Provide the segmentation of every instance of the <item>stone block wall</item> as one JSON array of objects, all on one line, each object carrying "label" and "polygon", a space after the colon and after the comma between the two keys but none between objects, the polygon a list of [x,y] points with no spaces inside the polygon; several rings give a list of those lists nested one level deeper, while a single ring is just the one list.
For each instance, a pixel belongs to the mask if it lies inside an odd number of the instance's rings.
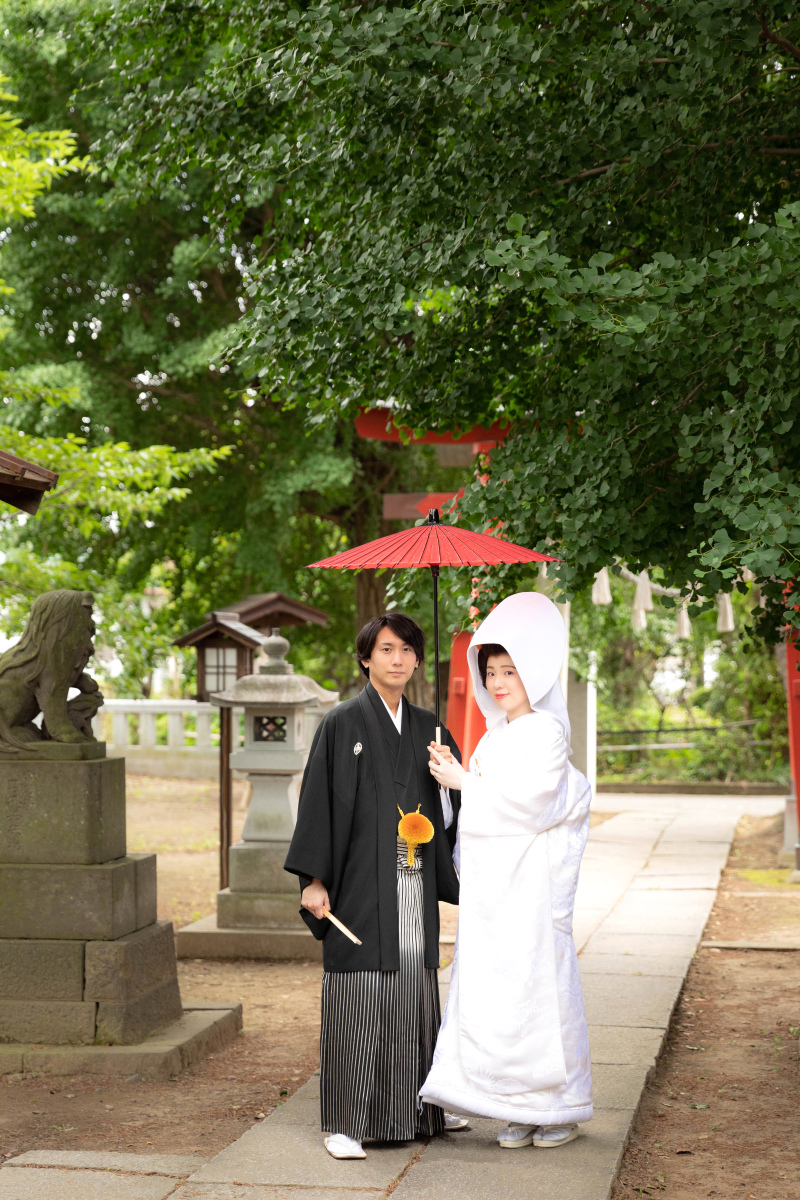
[{"label": "stone block wall", "polygon": [[172,924],[157,921],[156,855],[126,854],[124,759],[67,762],[10,762],[7,757],[0,767],[0,1041],[45,1044],[134,1044],[183,1015],[177,978]]}]

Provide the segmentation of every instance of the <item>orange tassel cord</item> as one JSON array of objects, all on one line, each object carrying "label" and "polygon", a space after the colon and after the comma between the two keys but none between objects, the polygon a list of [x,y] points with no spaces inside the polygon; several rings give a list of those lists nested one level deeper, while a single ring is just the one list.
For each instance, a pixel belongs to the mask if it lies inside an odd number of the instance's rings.
[{"label": "orange tassel cord", "polygon": [[430,842],[434,835],[434,828],[429,819],[419,812],[420,805],[416,811],[405,815],[398,805],[401,819],[398,825],[398,835],[407,844],[407,865],[414,866],[416,846]]}]

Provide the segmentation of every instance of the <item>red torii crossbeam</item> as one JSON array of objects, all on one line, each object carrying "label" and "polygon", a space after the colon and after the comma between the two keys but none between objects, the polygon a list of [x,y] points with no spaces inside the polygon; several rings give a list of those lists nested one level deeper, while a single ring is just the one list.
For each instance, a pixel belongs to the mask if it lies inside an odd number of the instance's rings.
[{"label": "red torii crossbeam", "polygon": [[428,431],[420,437],[415,437],[411,429],[403,426],[396,426],[392,419],[392,409],[375,408],[362,411],[354,420],[356,431],[363,439],[396,442],[407,440],[416,443],[442,445],[461,445],[470,444],[481,449],[489,449],[505,440],[511,423],[498,421],[487,427],[475,426],[463,431],[441,433],[433,431]]}]

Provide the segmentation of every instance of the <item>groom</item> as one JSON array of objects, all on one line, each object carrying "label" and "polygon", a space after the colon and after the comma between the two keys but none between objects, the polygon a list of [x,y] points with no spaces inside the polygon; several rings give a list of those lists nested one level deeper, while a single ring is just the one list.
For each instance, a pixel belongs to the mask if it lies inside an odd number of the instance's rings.
[{"label": "groom", "polygon": [[[321,1121],[327,1149],[335,1158],[364,1158],[362,1140],[407,1140],[444,1131],[443,1109],[417,1103],[417,1093],[430,1068],[440,1021],[438,982],[439,900],[458,904],[458,881],[451,858],[461,794],[440,790],[427,769],[435,732],[435,716],[403,698],[404,689],[424,659],[425,637],[419,626],[406,615],[392,612],[373,619],[358,634],[355,654],[368,683],[358,696],[337,706],[325,717],[312,746],[301,789],[297,822],[284,869],[300,876],[302,916],[316,938],[324,939],[321,1041]],[[419,811],[433,823],[433,839],[417,849],[413,866],[408,866],[406,845],[398,842],[399,809],[404,813]],[[324,917],[330,910],[362,941],[355,946]],[[445,729],[442,745],[460,761],[459,750]],[[448,1116],[448,1128],[466,1124]]]}]

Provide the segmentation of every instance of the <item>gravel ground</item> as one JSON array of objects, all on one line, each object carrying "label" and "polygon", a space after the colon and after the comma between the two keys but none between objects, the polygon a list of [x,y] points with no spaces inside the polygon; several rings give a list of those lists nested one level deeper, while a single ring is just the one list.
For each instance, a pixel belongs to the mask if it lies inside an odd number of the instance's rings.
[{"label": "gravel ground", "polygon": [[[798,1028],[800,1024],[800,952],[781,953],[701,950],[694,962],[662,1056],[643,1101],[612,1200],[664,1195],[670,1199],[796,1200],[800,1192]],[[320,965],[312,964],[189,960],[179,963],[180,986],[185,999],[243,1000],[245,1029],[234,1044],[172,1081],[159,1084],[95,1078],[0,1077],[0,1154],[10,1156],[35,1148],[116,1150],[133,1152],[215,1153],[290,1096],[318,1066]],[[159,852],[159,916],[181,923],[213,911],[217,886],[216,785],[133,776],[128,779],[129,847]],[[800,888],[783,884],[787,872],[779,867],[780,821],[746,819],[741,823],[705,937],[720,940],[800,940]],[[454,935],[458,910],[443,905],[443,935]],[[443,965],[452,959],[452,942],[440,946]],[[245,816],[241,806],[235,814],[236,836]]]},{"label": "gravel ground", "polygon": [[[613,1200],[628,1200],[649,1195],[681,1200],[715,1197],[720,1200],[795,1200],[800,1194],[800,1170],[798,1033],[800,1029],[800,952],[735,951],[700,949],[693,963],[669,1033],[668,1042],[643,1101],[613,1194]],[[741,823],[705,935],[706,940],[793,941],[800,945],[800,888],[784,884],[788,872],[779,866],[782,821],[745,819]]]},{"label": "gravel ground", "polygon": [[[124,1082],[123,1078],[0,1076],[0,1156],[8,1157],[36,1148],[112,1150],[142,1153],[216,1153],[236,1139],[262,1114],[268,1115],[317,1070],[321,966],[316,963],[268,963],[257,961],[182,960],[177,964],[183,999],[243,1001],[245,1028],[234,1044],[167,1083]],[[159,916],[180,924],[214,911],[218,884],[217,791],[215,783],[128,776],[128,848],[158,852]],[[457,907],[442,905],[442,935],[455,934]],[[234,837],[238,837],[245,816],[240,792],[234,814]],[[441,945],[442,965],[452,961],[452,943]]]}]

